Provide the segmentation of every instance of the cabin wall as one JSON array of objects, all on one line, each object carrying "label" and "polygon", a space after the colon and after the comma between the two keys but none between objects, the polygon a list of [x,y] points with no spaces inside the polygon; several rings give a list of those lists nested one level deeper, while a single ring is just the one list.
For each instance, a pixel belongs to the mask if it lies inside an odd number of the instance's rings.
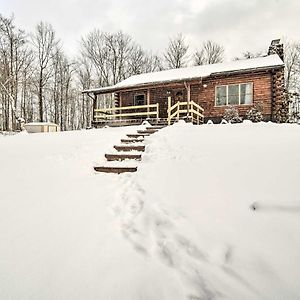
[{"label": "cabin wall", "polygon": [[[216,86],[221,85],[225,85],[245,83],[253,83],[253,103],[250,105],[235,105],[239,112],[240,116],[244,117],[249,109],[255,105],[260,105],[263,110],[263,115],[265,120],[273,120],[272,116],[274,109],[277,109],[277,102],[279,103],[283,98],[283,88],[281,84],[276,84],[276,79],[278,76],[278,72],[282,73],[284,69],[276,71],[275,75],[270,71],[264,71],[252,73],[222,76],[200,80],[187,82],[191,87],[191,100],[196,102],[204,108],[204,115],[206,120],[211,119],[217,122],[221,120],[224,115],[225,110],[229,106],[215,106],[215,98]],[[129,91],[124,91],[120,92],[120,106],[130,106],[134,105],[134,95],[136,94],[145,93],[145,104],[147,104],[147,92],[149,89],[150,100],[150,104],[160,103],[160,118],[167,118],[168,100],[168,96],[171,96],[172,104],[178,101],[177,93],[182,91],[182,96],[180,101],[187,101],[187,90],[184,83],[179,83],[175,84],[170,84],[156,87],[154,86],[144,89]],[[283,80],[281,76],[279,80]]]},{"label": "cabin wall", "polygon": [[[149,88],[150,101],[148,103],[153,104],[159,103],[159,118],[167,118],[168,100],[168,96],[171,96],[172,102],[174,104],[177,98],[175,94],[182,92],[182,101],[187,101],[187,97],[186,90],[184,84],[178,84],[167,87]],[[119,97],[120,101],[120,106],[134,106],[134,96],[138,94],[145,94],[146,103],[147,105],[147,95],[148,89],[142,89],[138,90],[121,92]]]},{"label": "cabin wall", "polygon": [[234,105],[238,110],[240,116],[244,118],[248,110],[252,107],[256,105],[260,105],[263,110],[263,115],[265,120],[271,120],[272,91],[272,77],[271,73],[265,73],[247,74],[237,75],[219,78],[212,78],[203,80],[203,85],[192,86],[193,95],[192,100],[198,97],[198,102],[204,109],[204,115],[206,119],[212,119],[218,121],[220,121],[224,115],[225,110],[229,106],[215,106],[215,99],[216,87],[220,85],[226,85],[246,83],[253,83],[253,103],[249,105]]},{"label": "cabin wall", "polygon": [[121,92],[119,98],[121,101],[120,105],[123,106],[134,106],[134,99],[135,95],[140,94],[145,94],[145,98],[147,95],[147,90],[137,90],[135,91]]},{"label": "cabin wall", "polygon": [[159,103],[159,112],[160,118],[167,118],[168,116],[167,112],[168,108],[168,97],[171,96],[172,104],[173,105],[177,100],[176,94],[182,92],[182,96],[181,101],[187,101],[187,97],[186,90],[183,84],[179,84],[172,86],[168,87],[164,87],[153,89],[150,90],[150,103],[152,104]]}]

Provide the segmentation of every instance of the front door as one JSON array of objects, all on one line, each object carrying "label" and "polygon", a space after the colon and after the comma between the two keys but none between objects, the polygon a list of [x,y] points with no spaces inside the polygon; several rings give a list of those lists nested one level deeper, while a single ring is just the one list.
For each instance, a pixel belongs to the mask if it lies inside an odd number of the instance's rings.
[{"label": "front door", "polygon": [[172,100],[172,105],[173,105],[178,102],[182,102],[184,101],[183,92],[181,91],[179,91],[175,93],[175,96],[173,102]]}]

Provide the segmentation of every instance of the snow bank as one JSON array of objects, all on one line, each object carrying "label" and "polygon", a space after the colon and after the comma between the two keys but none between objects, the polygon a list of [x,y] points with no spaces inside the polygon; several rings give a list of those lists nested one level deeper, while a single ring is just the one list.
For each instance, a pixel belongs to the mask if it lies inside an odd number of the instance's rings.
[{"label": "snow bank", "polygon": [[[161,299],[299,299],[300,273],[300,203],[297,185],[300,173],[299,133],[300,127],[296,125],[276,125],[272,123],[194,126],[180,122],[146,138],[146,151],[137,173],[120,175],[94,174],[92,166],[103,159],[103,155],[112,151],[112,146],[127,134],[135,132],[137,127],[117,128],[35,135],[21,134],[0,139],[1,190],[0,211],[0,299]],[[254,202],[256,209],[251,209]]]}]

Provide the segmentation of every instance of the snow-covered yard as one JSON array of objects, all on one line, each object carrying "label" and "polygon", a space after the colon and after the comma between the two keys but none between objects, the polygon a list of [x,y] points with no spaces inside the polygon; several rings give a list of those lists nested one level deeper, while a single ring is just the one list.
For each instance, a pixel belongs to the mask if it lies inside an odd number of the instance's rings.
[{"label": "snow-covered yard", "polygon": [[[137,173],[119,175],[94,173],[91,166],[104,160],[103,156],[128,133],[135,132],[138,127],[112,128],[74,132],[8,136],[0,137],[0,299],[44,300],[49,299],[159,300],[200,299],[300,299],[300,201],[299,190],[300,168],[300,125],[278,125],[269,123],[253,124],[196,126],[180,123],[164,129],[147,138],[145,152]],[[257,210],[250,208],[254,202]]]}]

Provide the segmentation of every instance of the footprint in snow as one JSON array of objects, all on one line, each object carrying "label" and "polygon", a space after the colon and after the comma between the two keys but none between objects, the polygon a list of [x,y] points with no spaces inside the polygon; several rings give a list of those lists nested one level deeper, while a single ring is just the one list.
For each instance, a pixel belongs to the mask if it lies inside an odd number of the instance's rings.
[{"label": "footprint in snow", "polygon": [[[204,270],[210,272],[211,267],[216,268],[208,253],[201,250],[199,246],[185,235],[186,229],[182,233],[182,223],[177,221],[184,219],[179,215],[171,212],[165,207],[149,201],[145,202],[145,190],[130,178],[124,185],[124,189],[121,193],[117,193],[115,202],[111,208],[115,215],[119,220],[122,233],[125,239],[132,244],[134,250],[145,257],[152,258],[157,257],[163,264],[174,269],[180,276],[185,283],[187,299],[194,300],[203,299],[207,300],[220,298],[221,294],[213,288],[212,284],[206,281],[203,274]],[[251,290],[251,286],[244,280],[231,270],[220,266],[220,272],[225,276],[229,277],[231,281],[238,282],[249,290]],[[223,265],[228,265],[232,257],[232,250],[230,247],[224,252],[223,261]],[[184,227],[189,226],[187,222]]]}]

